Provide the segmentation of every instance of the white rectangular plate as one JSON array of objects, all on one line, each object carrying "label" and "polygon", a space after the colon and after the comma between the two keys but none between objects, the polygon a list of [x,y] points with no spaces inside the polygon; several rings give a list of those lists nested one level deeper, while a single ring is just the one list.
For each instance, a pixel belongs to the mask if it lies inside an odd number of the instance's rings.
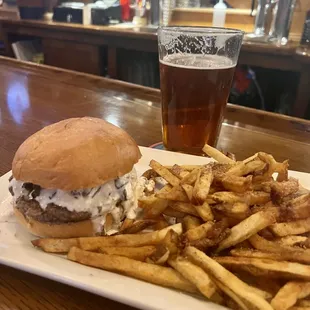
[{"label": "white rectangular plate", "polygon": [[[141,309],[159,310],[174,309],[183,310],[187,309],[204,310],[208,309],[211,310],[223,309],[224,308],[216,305],[179,292],[113,273],[81,265],[68,261],[62,256],[48,254],[36,249],[31,245],[30,241],[35,238],[16,223],[12,213],[12,209],[8,192],[8,180],[10,172],[0,178],[0,263],[70,285]],[[142,158],[136,166],[139,175],[146,170],[151,159],[154,159],[165,165],[180,164],[207,164],[210,160],[206,158],[163,151],[141,147]],[[289,175],[299,178],[301,184],[306,188],[310,188],[310,178],[309,174],[291,171]]]}]

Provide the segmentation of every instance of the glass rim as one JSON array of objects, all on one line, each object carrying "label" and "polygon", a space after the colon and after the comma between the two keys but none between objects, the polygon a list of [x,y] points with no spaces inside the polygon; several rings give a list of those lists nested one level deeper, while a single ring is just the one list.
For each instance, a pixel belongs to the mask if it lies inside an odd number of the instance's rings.
[{"label": "glass rim", "polygon": [[187,26],[159,26],[158,29],[160,31],[165,31],[178,34],[179,33],[203,35],[215,35],[213,36],[220,35],[244,35],[244,31],[243,31],[239,29],[232,28],[214,27],[207,27]]}]

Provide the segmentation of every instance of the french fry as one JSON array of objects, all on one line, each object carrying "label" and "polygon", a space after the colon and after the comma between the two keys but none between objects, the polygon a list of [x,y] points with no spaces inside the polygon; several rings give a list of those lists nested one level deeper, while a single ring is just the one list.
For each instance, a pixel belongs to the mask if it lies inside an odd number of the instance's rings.
[{"label": "french fry", "polygon": [[123,222],[120,228],[119,232],[121,233],[126,229],[130,227],[134,222],[136,220],[132,219],[126,218]]},{"label": "french fry", "polygon": [[198,217],[199,215],[197,211],[194,206],[190,203],[180,202],[171,202],[173,203],[169,203],[169,207],[172,208],[172,209],[183,213],[192,215]]},{"label": "french fry", "polygon": [[307,299],[298,301],[297,306],[302,307],[304,310],[304,307],[309,307],[310,310],[310,300],[305,300]]},{"label": "french fry", "polygon": [[173,186],[178,186],[180,181],[179,178],[174,175],[166,168],[154,160],[151,160],[150,165],[150,167],[162,177],[170,184]]},{"label": "french fry", "polygon": [[261,230],[275,222],[275,217],[273,212],[266,211],[262,211],[254,214],[244,220],[235,226],[231,228],[231,232],[229,236],[220,243],[217,252],[230,247],[239,243],[245,240],[254,235]]},{"label": "french fry", "polygon": [[154,254],[156,250],[156,246],[145,246],[141,247],[102,247],[98,248],[98,252],[105,254],[112,255],[124,256],[133,259],[141,261],[145,261],[146,258]]},{"label": "french fry", "polygon": [[152,203],[147,205],[147,206],[144,210],[144,218],[147,219],[152,219],[156,218],[165,211],[166,208],[168,207],[169,201],[156,197],[151,198],[153,199]]},{"label": "french fry", "polygon": [[225,189],[226,190],[235,192],[239,193],[243,193],[247,191],[251,190],[252,184],[252,177],[253,176],[249,175],[246,177],[237,176],[233,175],[226,175],[222,180],[222,184]]},{"label": "french fry", "polygon": [[213,259],[222,265],[230,269],[237,270],[243,270],[248,272],[256,276],[265,276],[278,278],[289,279],[293,279],[310,280],[310,266],[298,263],[285,261],[277,261],[269,259],[252,258],[244,257],[233,257],[228,256],[224,257],[214,257]]},{"label": "french fry", "polygon": [[205,221],[210,221],[214,220],[214,217],[211,209],[207,201],[206,201],[202,204],[204,205],[196,205],[194,206],[199,216]]},{"label": "french fry", "polygon": [[297,303],[297,300],[303,298],[307,297],[310,293],[310,283],[308,282],[304,282],[290,281],[283,286],[276,295],[271,302],[271,304],[275,310],[286,310],[293,306]]},{"label": "french fry", "polygon": [[192,293],[196,292],[196,288],[178,273],[170,268],[153,265],[131,259],[126,257],[114,255],[109,255],[89,252],[73,246],[68,253],[68,259],[82,264],[110,271],[113,271],[145,281],[162,286],[169,287]]},{"label": "french fry", "polygon": [[199,291],[207,298],[216,302],[221,302],[222,300],[221,296],[218,294],[216,286],[209,276],[204,270],[192,263],[184,257],[179,256],[175,258],[168,261],[169,265],[179,272],[182,276],[198,288]]},{"label": "french fry", "polygon": [[248,304],[255,308],[265,310],[273,310],[269,303],[263,298],[253,291],[250,286],[249,286],[234,275],[214,260],[202,252],[198,250],[193,247],[188,247],[184,249],[184,253],[192,262],[196,264],[204,270],[210,275],[223,285],[227,287],[240,298],[242,298]]},{"label": "french fry", "polygon": [[182,222],[184,227],[184,231],[187,231],[195,228],[201,225],[202,224],[200,219],[199,218],[187,215],[187,216],[184,217]]},{"label": "french fry", "polygon": [[239,219],[241,220],[246,218],[250,213],[250,209],[248,205],[246,203],[242,202],[237,202],[233,204],[223,204],[213,205],[212,208],[221,212],[226,216],[231,217],[235,219]]},{"label": "french fry", "polygon": [[187,214],[173,209],[169,207],[165,209],[163,213],[165,216],[179,218],[184,218],[186,215]]},{"label": "french fry", "polygon": [[288,181],[278,182],[274,182],[270,185],[271,191],[271,197],[272,201],[276,202],[281,201],[282,198],[295,193],[298,191],[299,187],[299,183],[297,179],[293,178],[289,178],[289,180]]},{"label": "french fry", "polygon": [[286,236],[275,240],[275,242],[283,246],[293,246],[297,244],[299,244],[303,242],[307,241],[308,238],[304,236],[298,236],[294,235],[292,236]]},{"label": "french fry", "polygon": [[201,167],[198,167],[196,168],[189,173],[189,174],[184,177],[183,178],[180,182],[181,185],[185,184],[189,185],[193,185],[196,181],[198,175],[200,171]]},{"label": "french fry", "polygon": [[160,230],[165,228],[169,226],[169,223],[168,223],[166,218],[165,218],[162,213],[157,219],[156,217],[156,223],[152,226],[153,230]]},{"label": "french fry", "polygon": [[213,181],[212,168],[208,165],[203,168],[202,168],[198,174],[193,190],[193,195],[192,200],[198,204],[202,204],[207,199],[212,181]]},{"label": "french fry", "polygon": [[205,144],[203,148],[203,152],[207,153],[206,154],[220,163],[226,163],[231,164],[235,163],[235,161],[226,156],[221,152],[215,148],[212,147],[207,144]]},{"label": "french fry", "polygon": [[181,248],[180,239],[179,235],[175,232],[173,230],[169,230],[166,235],[163,241],[163,245],[169,250],[170,255],[174,255],[178,253],[180,248]]},{"label": "french fry", "polygon": [[199,226],[192,229],[186,231],[184,235],[185,240],[190,241],[194,241],[200,239],[206,238],[207,237],[207,233],[213,228],[214,224],[214,222],[210,221],[207,222]]},{"label": "french fry", "polygon": [[191,172],[188,171],[182,167],[176,164],[172,166],[170,170],[172,174],[173,174],[180,179],[182,179]]},{"label": "french fry", "polygon": [[280,182],[288,180],[288,169],[289,165],[288,160],[285,160],[280,167],[279,165],[277,170],[278,174],[276,181],[277,179],[277,182]]},{"label": "french fry", "polygon": [[182,184],[181,186],[185,192],[187,196],[189,201],[192,201],[193,193],[193,186],[188,184]]},{"label": "french fry", "polygon": [[141,220],[137,220],[130,226],[126,228],[121,232],[124,234],[135,234],[142,231],[147,228],[155,224],[157,222],[154,220],[145,219]]},{"label": "french fry", "polygon": [[288,221],[301,219],[305,219],[309,217],[310,217],[310,207],[309,209],[310,201],[310,194],[306,193],[296,197],[286,202],[282,205],[280,205],[281,209],[285,215],[285,217]]},{"label": "french fry", "polygon": [[274,241],[270,241],[265,239],[258,235],[253,235],[249,240],[252,246],[258,250],[273,253],[277,253],[283,258],[280,260],[284,260],[310,264],[310,249],[303,249],[301,248],[282,245]]},{"label": "french fry", "polygon": [[156,197],[161,198],[167,200],[178,201],[185,202],[189,202],[189,200],[186,194],[181,186],[175,186],[168,192],[158,192],[156,195]]},{"label": "french fry", "polygon": [[40,248],[46,252],[59,253],[67,253],[71,247],[75,246],[83,249],[91,251],[95,251],[99,248],[106,247],[139,247],[147,245],[154,245],[158,244],[164,240],[167,232],[172,228],[176,233],[181,234],[182,232],[182,224],[176,224],[166,228],[162,230],[143,234],[123,235],[96,237],[70,238],[72,239],[37,239],[32,241],[33,245]]},{"label": "french fry", "polygon": [[113,219],[112,214],[108,213],[106,216],[104,226],[104,231],[107,232],[112,229],[113,223]]},{"label": "french fry", "polygon": [[169,250],[165,245],[161,244],[160,244],[156,246],[156,251],[148,258],[153,264],[160,265],[165,265],[168,260],[170,255],[170,251]]},{"label": "french fry", "polygon": [[148,179],[152,179],[159,176],[153,169],[149,169],[145,171],[142,175],[144,177]]},{"label": "french fry", "polygon": [[270,226],[271,231],[276,235],[276,236],[281,237],[289,235],[297,235],[305,233],[310,231],[310,218],[306,218],[308,219],[303,219],[292,222],[280,223],[276,223]]}]

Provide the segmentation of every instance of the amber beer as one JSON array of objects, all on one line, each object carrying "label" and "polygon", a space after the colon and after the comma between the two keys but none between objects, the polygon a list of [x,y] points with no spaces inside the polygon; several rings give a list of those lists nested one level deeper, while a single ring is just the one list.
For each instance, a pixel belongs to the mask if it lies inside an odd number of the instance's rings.
[{"label": "amber beer", "polygon": [[201,154],[201,149],[205,143],[215,145],[221,125],[224,111],[228,98],[234,73],[235,66],[230,59],[222,56],[210,55],[193,55],[175,54],[166,57],[160,61],[160,67],[162,102],[163,132],[163,141],[166,148],[173,151],[181,151],[197,154]]}]

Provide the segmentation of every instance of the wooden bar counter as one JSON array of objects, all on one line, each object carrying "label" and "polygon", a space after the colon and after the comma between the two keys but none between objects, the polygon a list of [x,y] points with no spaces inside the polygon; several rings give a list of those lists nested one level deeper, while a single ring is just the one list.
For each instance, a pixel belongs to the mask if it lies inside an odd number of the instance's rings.
[{"label": "wooden bar counter", "polygon": [[[161,125],[160,92],[157,90],[85,74],[50,67],[31,64],[0,57],[0,175],[10,170],[14,153],[23,140],[36,131],[47,125],[65,118],[83,116],[87,115],[102,118],[124,129],[135,138],[138,144],[145,146],[161,141]],[[264,151],[272,153],[279,160],[290,159],[290,168],[301,171],[310,172],[310,163],[308,157],[310,150],[310,122],[295,118],[287,117],[236,106],[228,105],[224,123],[220,135],[218,147],[236,154],[237,158],[242,159],[258,151]],[[49,310],[58,309],[91,309],[96,310],[121,309],[128,310],[132,308],[98,296],[20,271],[14,270],[0,265],[0,309],[26,310],[31,309]]]},{"label": "wooden bar counter", "polygon": [[[138,60],[141,53],[149,54],[157,63],[157,40],[156,29],[148,28],[126,28],[119,26],[86,26],[78,24],[62,23],[50,21],[10,20],[1,19],[0,25],[6,48],[6,56],[13,57],[11,43],[26,37],[33,38],[38,38],[42,40],[45,64],[72,70],[99,75],[106,75],[112,78],[126,80],[121,73],[127,65],[122,63],[121,58],[132,58],[132,52],[136,52]],[[239,64],[292,72],[296,72],[300,78],[291,82],[298,85],[292,111],[293,116],[304,117],[310,100],[309,76],[310,68],[310,59],[309,54],[296,52],[298,48],[297,43],[291,43],[284,47],[278,47],[273,45],[244,42],[240,53]]]}]

